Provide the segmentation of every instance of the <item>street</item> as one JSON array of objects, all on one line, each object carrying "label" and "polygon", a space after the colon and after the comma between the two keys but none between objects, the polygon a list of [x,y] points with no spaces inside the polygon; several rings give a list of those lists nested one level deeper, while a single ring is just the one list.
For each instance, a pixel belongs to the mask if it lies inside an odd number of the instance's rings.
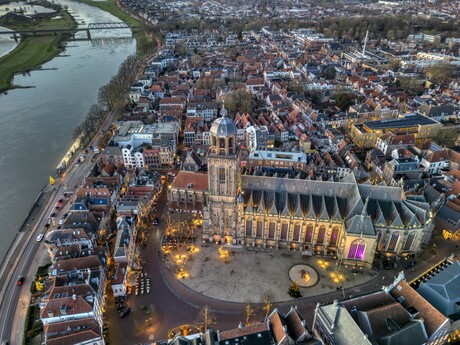
[{"label": "street", "polygon": [[[167,269],[162,260],[161,247],[161,239],[166,226],[165,220],[169,211],[166,210],[166,193],[163,193],[157,203],[157,210],[154,216],[159,216],[161,226],[152,228],[149,233],[147,245],[143,251],[145,262],[143,271],[151,278],[151,293],[135,296],[133,292],[126,299],[127,306],[131,308],[131,313],[123,319],[119,318],[114,304],[113,295],[108,298],[107,316],[110,344],[136,344],[153,340],[167,339],[168,331],[184,324],[196,324],[199,312],[206,304],[215,316],[216,324],[211,328],[223,330],[237,327],[239,323],[245,320],[245,303],[235,303],[218,300],[205,296],[185,286],[171,273]],[[286,313],[291,306],[297,305],[299,311],[306,321],[309,329],[313,323],[314,309],[317,303],[332,303],[334,299],[348,298],[379,290],[385,285],[390,284],[402,269],[381,270],[371,281],[364,284],[318,296],[300,298],[290,302],[272,303]],[[447,241],[439,237],[434,237],[433,242],[438,249],[436,255],[432,255],[425,261],[421,261],[412,269],[405,271],[408,282],[458,249],[455,241]],[[256,302],[253,306],[256,314],[251,318],[252,322],[262,321],[264,313]],[[142,305],[153,311],[153,315],[145,315],[139,311]]]},{"label": "street", "polygon": [[[14,343],[21,343],[23,334],[24,319],[30,297],[30,284],[40,263],[43,254],[46,258],[47,253],[43,242],[37,242],[36,238],[38,234],[50,231],[52,227],[48,229],[44,227],[50,214],[54,211],[54,206],[64,192],[74,191],[74,186],[80,184],[92,166],[92,164],[88,158],[78,166],[72,165],[68,172],[61,178],[57,180],[55,186],[47,186],[44,192],[47,196],[47,202],[41,203],[39,213],[29,225],[29,230],[22,235],[25,236],[25,247],[19,248],[19,252],[9,271],[6,281],[8,282],[2,290],[2,303],[0,309],[0,314],[1,340],[9,340]],[[16,286],[17,277],[21,275],[25,277],[24,283],[20,286]],[[58,220],[63,210],[56,211],[56,218]]]}]

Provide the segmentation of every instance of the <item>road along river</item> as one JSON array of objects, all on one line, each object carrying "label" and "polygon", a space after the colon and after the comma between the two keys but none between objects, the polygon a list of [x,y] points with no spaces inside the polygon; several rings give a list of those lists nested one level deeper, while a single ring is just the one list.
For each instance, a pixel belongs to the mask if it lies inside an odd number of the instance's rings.
[{"label": "road along river", "polygon": [[[42,70],[34,71],[29,74],[16,76],[14,80],[14,85],[31,86],[31,88],[9,90],[6,94],[0,95],[0,217],[1,221],[0,232],[0,259],[4,257],[18,230],[44,184],[48,181],[49,176],[55,174],[57,166],[71,145],[73,129],[84,119],[91,104],[96,102],[98,88],[107,83],[116,72],[121,62],[129,55],[135,52],[135,41],[131,39],[130,30],[115,30],[111,31],[92,31],[92,41],[69,41],[66,50],[59,56],[42,66]],[[119,22],[119,19],[97,8],[67,0],[57,0],[60,4],[68,6],[70,12],[82,28],[90,23]],[[83,32],[76,37],[85,38],[87,33]]]}]

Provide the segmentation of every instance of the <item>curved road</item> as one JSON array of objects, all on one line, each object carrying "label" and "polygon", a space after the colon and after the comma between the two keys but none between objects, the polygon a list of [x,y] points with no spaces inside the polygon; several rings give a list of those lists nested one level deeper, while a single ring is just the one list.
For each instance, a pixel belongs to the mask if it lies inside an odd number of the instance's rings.
[{"label": "curved road", "polygon": [[[120,320],[117,315],[112,297],[108,298],[107,319],[109,326],[109,334],[110,344],[136,344],[147,341],[165,339],[169,330],[184,324],[196,324],[200,309],[206,305],[210,307],[216,319],[216,324],[211,328],[218,329],[228,329],[237,327],[239,323],[245,321],[245,304],[218,300],[203,295],[187,287],[172,275],[163,263],[160,253],[162,230],[154,228],[150,234],[147,245],[143,253],[146,260],[144,268],[151,280],[151,293],[137,296],[133,294],[129,296],[126,303],[131,309],[130,315]],[[364,294],[381,289],[383,284],[388,284],[390,279],[383,281],[382,276],[390,277],[398,274],[400,269],[386,271],[382,271],[370,281],[361,285],[318,296],[300,298],[293,301],[274,303],[274,307],[277,307],[286,312],[292,306],[297,305],[300,313],[305,319],[310,329],[313,321],[314,309],[317,303],[329,303],[336,299]],[[417,276],[433,265],[452,253],[456,249],[454,241],[447,242],[439,238],[434,240],[438,245],[438,253],[422,263],[416,265],[415,272],[405,272],[409,280]],[[159,216],[165,213],[166,203],[166,193],[163,193],[157,204],[158,212],[155,216]],[[261,321],[264,317],[259,304],[254,304],[255,314],[250,320],[254,322]],[[148,306],[156,312],[152,315],[146,316],[138,310],[141,305]]]}]

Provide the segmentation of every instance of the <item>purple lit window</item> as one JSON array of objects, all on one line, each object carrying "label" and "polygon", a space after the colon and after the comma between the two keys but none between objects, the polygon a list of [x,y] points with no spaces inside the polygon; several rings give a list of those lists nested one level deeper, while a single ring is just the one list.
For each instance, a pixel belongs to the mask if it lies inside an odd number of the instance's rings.
[{"label": "purple lit window", "polygon": [[350,246],[350,247],[348,255],[348,259],[352,259],[361,260],[364,258],[365,249],[365,245],[366,245],[364,240],[354,240]]},{"label": "purple lit window", "polygon": [[306,234],[305,242],[310,243],[311,243],[313,235],[313,227],[310,223],[307,227]]},{"label": "purple lit window", "polygon": [[293,241],[299,241],[300,239],[300,224],[296,224],[294,227]]},{"label": "purple lit window", "polygon": [[330,245],[334,245],[333,246],[337,245],[337,242],[339,233],[339,229],[338,227],[334,227],[332,231],[330,241]]},{"label": "purple lit window", "polygon": [[325,235],[326,231],[326,227],[325,226],[321,226],[318,233],[317,239],[317,243],[320,244],[324,243]]}]

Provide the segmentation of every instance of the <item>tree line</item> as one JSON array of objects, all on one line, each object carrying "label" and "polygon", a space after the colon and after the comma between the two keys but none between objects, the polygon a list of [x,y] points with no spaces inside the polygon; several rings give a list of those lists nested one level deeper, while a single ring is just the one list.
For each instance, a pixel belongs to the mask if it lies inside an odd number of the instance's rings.
[{"label": "tree line", "polygon": [[103,124],[109,112],[113,110],[116,105],[125,103],[127,100],[127,92],[132,84],[135,80],[137,70],[140,66],[141,60],[135,55],[130,55],[123,61],[115,75],[110,80],[107,84],[100,87],[98,93],[98,100],[96,104],[91,105],[86,117],[81,124],[76,127],[73,132],[73,139],[81,138],[80,139],[83,145],[87,145]]}]

